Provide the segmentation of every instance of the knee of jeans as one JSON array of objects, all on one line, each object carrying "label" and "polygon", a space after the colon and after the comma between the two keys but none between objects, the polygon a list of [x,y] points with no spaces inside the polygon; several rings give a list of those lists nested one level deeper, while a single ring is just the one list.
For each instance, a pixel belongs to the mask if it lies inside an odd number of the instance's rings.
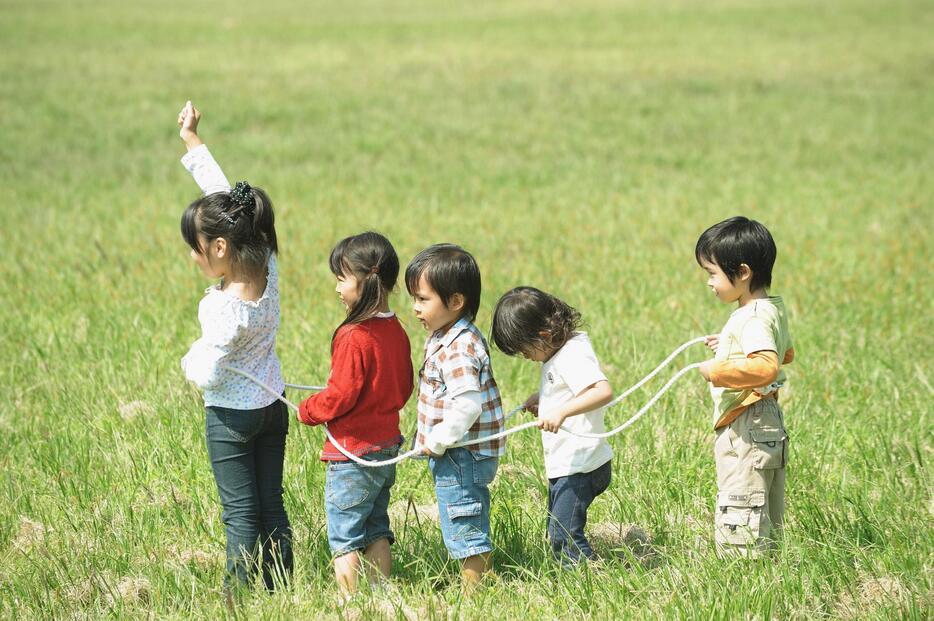
[{"label": "knee of jeans", "polygon": [[291,536],[292,529],[287,516],[284,513],[272,515],[264,514],[261,519],[263,532],[267,533],[271,537],[276,538],[284,536]]},{"label": "knee of jeans", "polygon": [[222,516],[222,520],[226,526],[244,530],[259,530],[262,524],[259,510],[254,506],[232,506],[228,505],[223,507]]},{"label": "knee of jeans", "polygon": [[274,528],[288,527],[290,524],[288,515],[283,504],[280,502],[262,506],[260,510],[260,520],[264,528],[267,530]]}]

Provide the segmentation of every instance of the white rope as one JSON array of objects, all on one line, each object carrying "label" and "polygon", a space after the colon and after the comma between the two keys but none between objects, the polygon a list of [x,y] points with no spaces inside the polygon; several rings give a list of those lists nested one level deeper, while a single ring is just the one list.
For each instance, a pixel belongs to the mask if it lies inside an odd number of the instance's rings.
[{"label": "white rope", "polygon": [[[686,342],[677,348],[652,371],[641,380],[629,388],[606,405],[605,408],[613,407],[648,382],[664,368],[675,358],[686,349],[691,346],[705,342],[706,337],[702,336]],[[286,383],[285,387],[299,390],[314,391],[320,391],[325,389],[325,386],[292,384]],[[521,405],[508,412],[504,417],[504,421],[508,421],[515,414],[523,410],[523,406]]]},{"label": "white rope", "polygon": [[312,391],[320,391],[324,390],[327,386],[307,385],[303,385],[286,383],[283,385],[287,388],[290,388],[299,390]]},{"label": "white rope", "polygon": [[[695,362],[679,370],[640,410],[621,425],[606,432],[594,434],[576,432],[561,426],[562,431],[579,437],[597,439],[607,438],[617,434],[628,428],[642,417],[681,376],[701,365]],[[324,423],[324,431],[333,446],[347,458],[363,466],[372,467],[380,467],[396,464],[406,459],[425,454],[420,449],[415,449],[402,453],[391,459],[379,461],[365,459],[346,450],[332,435]],[[705,337],[698,337],[681,345],[651,372],[641,380],[603,407],[608,408],[617,404],[652,378],[686,348],[705,341]],[[539,421],[531,421],[494,434],[454,444],[450,448],[461,447],[506,437],[532,427],[538,427]],[[243,370],[225,366],[224,368],[249,379],[278,399],[295,412],[299,412],[299,408],[256,377]],[[285,387],[308,390],[323,390],[324,387],[289,384]],[[521,406],[508,413],[507,418],[523,408]]]}]

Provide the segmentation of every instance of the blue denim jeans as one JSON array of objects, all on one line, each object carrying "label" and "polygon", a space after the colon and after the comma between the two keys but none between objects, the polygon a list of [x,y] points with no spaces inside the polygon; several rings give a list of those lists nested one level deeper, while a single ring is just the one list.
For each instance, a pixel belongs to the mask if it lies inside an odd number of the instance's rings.
[{"label": "blue denim jeans", "polygon": [[594,499],[608,488],[611,478],[611,460],[590,472],[549,479],[548,512],[548,536],[555,557],[565,563],[575,563],[591,558],[593,552],[584,532],[587,520],[587,511]]},{"label": "blue denim jeans", "polygon": [[291,576],[293,561],[291,526],[283,504],[282,474],[289,416],[285,404],[277,401],[266,407],[254,410],[239,410],[210,406],[206,408],[206,444],[223,509],[222,516],[226,531],[227,574],[224,582],[229,588],[233,583],[250,586],[256,571],[260,568],[267,589],[274,589],[275,579],[284,582]]},{"label": "blue denim jeans", "polygon": [[498,467],[498,458],[478,455],[465,448],[450,448],[439,458],[429,458],[429,467],[434,480],[443,540],[452,558],[461,559],[492,551],[490,535],[490,495],[488,487],[494,478]]},{"label": "blue denim jeans", "polygon": [[[370,544],[384,538],[393,544],[394,535],[390,527],[388,508],[390,501],[390,491],[396,480],[396,465],[377,467],[367,467],[348,461],[327,461],[325,504],[329,546],[334,558],[359,550],[365,550]],[[362,459],[380,461],[395,457],[399,450],[398,446],[365,454]]]}]

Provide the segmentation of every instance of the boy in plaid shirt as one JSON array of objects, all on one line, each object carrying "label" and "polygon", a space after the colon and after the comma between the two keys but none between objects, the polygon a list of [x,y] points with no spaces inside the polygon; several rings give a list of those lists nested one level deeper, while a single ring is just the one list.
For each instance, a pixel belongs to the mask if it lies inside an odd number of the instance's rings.
[{"label": "boy in plaid shirt", "polygon": [[417,255],[406,269],[405,279],[408,292],[413,296],[415,315],[431,335],[426,341],[424,362],[419,372],[418,427],[415,443],[429,458],[429,467],[434,481],[444,542],[452,557],[461,561],[463,586],[470,587],[491,571],[490,508],[489,485],[495,477],[499,457],[505,452],[505,439],[479,442],[460,447],[454,445],[498,433],[505,427],[500,394],[492,374],[488,344],[473,322],[479,307],[481,287],[479,268],[470,253],[451,243],[430,246]]}]

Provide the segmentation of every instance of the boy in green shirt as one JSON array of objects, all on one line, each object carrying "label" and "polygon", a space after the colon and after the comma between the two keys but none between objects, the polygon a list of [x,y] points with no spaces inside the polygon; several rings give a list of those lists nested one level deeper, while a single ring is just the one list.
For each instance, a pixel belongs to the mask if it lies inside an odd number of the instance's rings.
[{"label": "boy in green shirt", "polygon": [[784,304],[780,297],[767,295],[777,250],[772,236],[762,224],[743,217],[734,217],[708,228],[698,239],[695,251],[696,262],[710,275],[707,284],[721,302],[739,304],[720,333],[707,337],[707,344],[715,353],[715,358],[701,364],[699,371],[710,384],[714,404],[713,425],[716,435],[714,452],[718,486],[715,519],[715,539],[720,556],[735,554],[757,556],[779,538],[783,518],[787,436],[777,395],[786,378],[780,366],[793,361],[794,352]]}]

